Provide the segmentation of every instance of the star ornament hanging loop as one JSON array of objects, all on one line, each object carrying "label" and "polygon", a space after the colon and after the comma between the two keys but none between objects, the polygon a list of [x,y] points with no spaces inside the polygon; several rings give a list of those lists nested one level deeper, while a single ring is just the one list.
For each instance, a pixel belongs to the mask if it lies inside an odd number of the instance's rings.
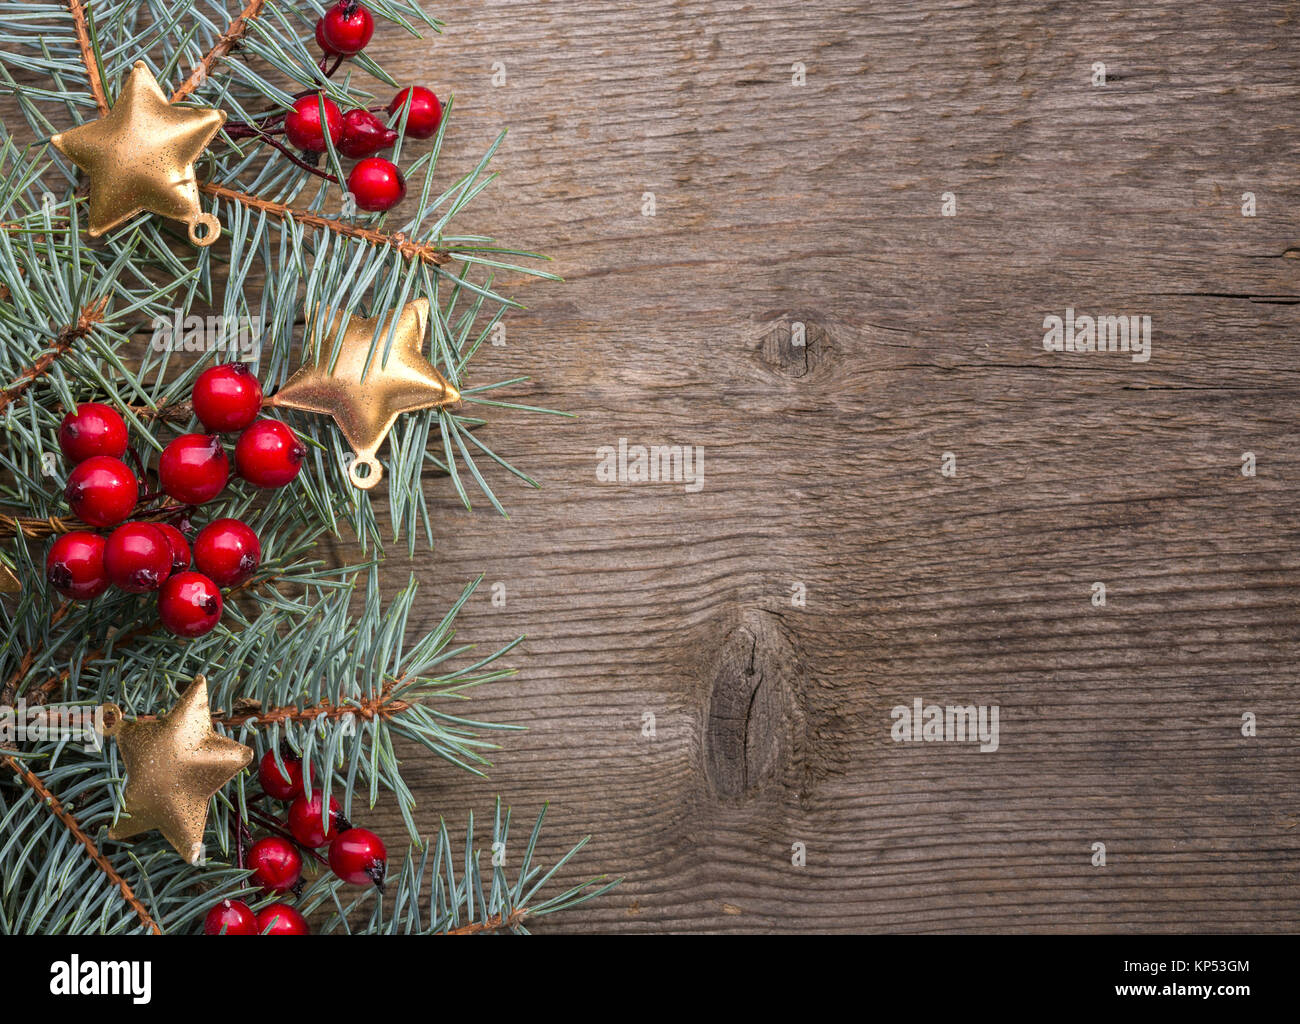
[{"label": "star ornament hanging loop", "polygon": [[175,106],[168,101],[145,62],[136,61],[117,99],[106,116],[53,136],[50,143],[90,177],[89,234],[95,239],[143,211],[186,223],[191,243],[203,247],[213,244],[221,234],[220,223],[214,214],[202,211],[194,164],[226,121],[226,112],[210,108]]},{"label": "star ornament hanging loop", "polygon": [[[430,312],[429,300],[421,298],[406,304],[396,315],[363,317],[339,313],[321,330],[315,309],[308,319],[308,337],[305,347],[310,359],[265,403],[271,407],[288,408],[332,417],[356,455],[347,466],[349,480],[358,488],[369,489],[381,482],[383,471],[376,454],[400,414],[459,403],[461,393],[436,370],[423,353]],[[343,337],[334,360],[335,340],[342,321]],[[391,324],[391,347],[387,344]]]}]

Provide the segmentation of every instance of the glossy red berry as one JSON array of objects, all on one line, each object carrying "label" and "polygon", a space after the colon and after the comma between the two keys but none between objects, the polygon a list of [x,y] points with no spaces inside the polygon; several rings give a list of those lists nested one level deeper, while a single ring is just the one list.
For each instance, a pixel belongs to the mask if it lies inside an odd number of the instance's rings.
[{"label": "glossy red berry", "polygon": [[65,457],[74,464],[98,455],[120,458],[126,451],[128,443],[127,428],[121,416],[111,407],[98,403],[86,403],[78,406],[76,410],[68,413],[62,420],[58,433],[60,447]]},{"label": "glossy red berry", "polygon": [[258,778],[264,792],[273,799],[284,801],[291,801],[303,796],[304,787],[303,762],[297,758],[287,757],[282,758],[282,764],[276,764],[274,751],[267,751],[259,761]]},{"label": "glossy red berry", "polygon": [[214,433],[240,431],[252,423],[260,411],[263,395],[261,384],[245,364],[237,362],[208,368],[200,375],[193,388],[192,397],[194,411],[207,431]]},{"label": "glossy red berry", "polygon": [[269,892],[287,892],[301,880],[302,858],[296,847],[289,841],[279,836],[270,836],[258,840],[248,849],[245,865],[252,871],[251,881]]},{"label": "glossy red berry", "polygon": [[365,7],[353,0],[342,0],[326,12],[321,20],[323,40],[335,54],[350,56],[360,52],[371,40],[374,30],[373,17]]},{"label": "glossy red berry", "polygon": [[266,488],[283,486],[295,479],[308,450],[288,426],[278,420],[262,419],[249,426],[240,437],[235,447],[235,461],[238,474],[254,486]]},{"label": "glossy red berry", "polygon": [[222,601],[219,589],[212,580],[198,572],[184,571],[170,577],[160,589],[158,601],[159,615],[164,627],[177,636],[192,638],[204,635],[215,627],[221,616]]},{"label": "glossy red berry", "polygon": [[382,841],[375,833],[363,828],[353,828],[340,833],[330,844],[329,859],[330,868],[342,881],[360,885],[371,883],[382,886],[386,868],[386,848]]},{"label": "glossy red berry", "polygon": [[189,569],[191,558],[190,547],[183,533],[176,527],[168,523],[156,523],[156,527],[163,533],[167,540],[171,551],[171,574],[177,573]]},{"label": "glossy red berry", "polygon": [[274,903],[260,910],[257,915],[257,921],[259,934],[276,935],[309,935],[309,927],[304,917],[295,908],[283,903]]},{"label": "glossy red berry", "polygon": [[172,549],[165,534],[154,524],[134,522],[124,524],[116,528],[106,541],[104,552],[104,565],[111,583],[123,590],[134,594],[157,590],[171,574]]},{"label": "glossy red berry", "polygon": [[138,498],[138,483],[130,468],[119,459],[107,456],[93,456],[77,465],[70,473],[65,491],[65,497],[76,516],[88,524],[98,527],[114,526],[126,519],[134,509]]},{"label": "glossy red berry", "polygon": [[347,184],[348,190],[353,196],[357,207],[368,212],[384,212],[397,205],[404,197],[406,189],[405,181],[398,168],[389,160],[377,157],[369,157],[358,162],[349,174]]},{"label": "glossy red berry", "polygon": [[104,592],[110,583],[104,563],[105,539],[89,532],[77,531],[62,535],[55,540],[47,556],[46,571],[48,581],[61,595],[77,600],[88,600]]},{"label": "glossy red berry", "polygon": [[204,933],[208,935],[259,935],[257,916],[244,902],[226,899],[213,906],[206,915],[204,923]]},{"label": "glossy red berry", "polygon": [[397,132],[388,128],[374,115],[362,107],[347,111],[343,116],[344,124],[343,136],[337,148],[346,157],[357,159],[370,156],[382,149],[392,145],[398,138]]},{"label": "glossy red berry", "polygon": [[315,36],[316,42],[324,55],[329,56],[339,56],[330,46],[324,35],[324,21],[321,17],[317,22],[315,28]]},{"label": "glossy red berry", "polygon": [[413,138],[424,139],[430,138],[437,132],[442,116],[442,107],[435,93],[425,87],[413,86],[400,91],[389,104],[388,109],[389,113],[398,115],[397,123],[400,127],[402,113],[409,95],[410,99],[410,111],[406,115],[405,134]]},{"label": "glossy red berry", "polygon": [[338,802],[331,796],[329,803],[329,826],[325,828],[322,822],[322,798],[321,791],[317,789],[309,800],[306,796],[301,796],[294,800],[289,810],[289,828],[294,837],[305,846],[316,848],[326,845],[336,836],[340,809]]},{"label": "glossy red berry", "polygon": [[185,504],[202,504],[218,496],[228,482],[229,463],[220,439],[215,435],[185,434],[170,442],[164,450],[159,463],[159,477],[162,488],[172,498]]},{"label": "glossy red berry", "polygon": [[197,535],[194,546],[194,558],[197,569],[222,587],[234,586],[251,577],[260,563],[260,544],[256,533],[242,521],[232,518],[223,518],[208,524]]},{"label": "glossy red berry", "polygon": [[[316,92],[295,99],[292,110],[286,114],[284,123],[287,138],[294,147],[311,152],[325,152],[325,131],[328,131],[331,143],[337,145],[342,135],[343,127],[342,115],[337,104]],[[322,126],[321,111],[323,103],[325,118]]]}]

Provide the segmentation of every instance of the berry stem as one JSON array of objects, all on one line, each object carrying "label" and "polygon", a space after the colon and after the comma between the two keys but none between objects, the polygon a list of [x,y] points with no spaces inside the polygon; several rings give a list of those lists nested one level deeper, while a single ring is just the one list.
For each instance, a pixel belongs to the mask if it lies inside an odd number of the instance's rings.
[{"label": "berry stem", "polygon": [[308,163],[297,155],[288,147],[257,126],[251,126],[254,130],[252,136],[279,151],[298,167],[339,186],[339,181],[335,176]]},{"label": "berry stem", "polygon": [[236,865],[241,869],[246,868],[244,841],[244,836],[247,831],[242,815],[236,806],[235,830],[236,852]]},{"label": "berry stem", "polygon": [[227,134],[233,139],[241,139],[271,135],[281,135],[285,133],[283,125],[277,127],[272,124],[261,124],[242,121],[238,122],[226,122]]},{"label": "berry stem", "polygon": [[133,448],[128,448],[128,452],[137,474],[138,479],[143,480],[146,475],[143,463],[137,451]]},{"label": "berry stem", "polygon": [[260,825],[275,834],[291,842],[312,857],[320,864],[325,865],[329,862],[315,849],[303,845],[276,819],[250,809],[250,820],[254,820]]}]

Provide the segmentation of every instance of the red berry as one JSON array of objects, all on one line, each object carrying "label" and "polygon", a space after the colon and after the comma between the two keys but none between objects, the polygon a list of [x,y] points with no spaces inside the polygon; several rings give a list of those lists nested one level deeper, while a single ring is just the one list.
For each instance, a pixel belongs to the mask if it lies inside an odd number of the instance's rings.
[{"label": "red berry", "polygon": [[290,841],[278,836],[271,836],[256,840],[247,852],[246,866],[252,870],[252,881],[268,892],[284,892],[293,888],[300,881],[302,869],[302,856]]},{"label": "red berry", "polygon": [[315,28],[315,39],[323,54],[327,56],[338,56],[330,46],[324,35],[324,21],[321,17],[317,22]]},{"label": "red berry", "polygon": [[338,146],[339,151],[345,156],[353,159],[367,157],[393,144],[398,137],[397,132],[384,126],[380,120],[364,108],[356,108],[343,115],[344,125],[343,136]]},{"label": "red berry", "polygon": [[111,582],[123,590],[133,593],[141,593],[158,589],[171,573],[172,549],[165,534],[152,523],[127,523],[116,528],[107,540],[104,550],[104,565]]},{"label": "red berry", "polygon": [[97,596],[106,590],[110,581],[104,563],[105,539],[97,535],[82,531],[64,534],[55,540],[47,556],[46,571],[48,581],[61,595],[78,600],[87,600]]},{"label": "red berry", "polygon": [[76,410],[64,416],[58,432],[58,440],[64,456],[75,464],[97,455],[119,458],[126,452],[128,441],[126,425],[117,411],[107,405],[96,403],[86,403],[78,406]]},{"label": "red berry", "polygon": [[334,838],[339,817],[340,806],[332,796],[329,802],[329,822],[328,829],[322,825],[322,794],[318,789],[309,800],[306,796],[300,796],[291,804],[289,814],[289,828],[294,837],[305,846],[316,848],[323,846]]},{"label": "red berry", "polygon": [[222,587],[234,586],[249,578],[256,570],[260,562],[261,549],[257,534],[242,521],[232,518],[223,518],[210,523],[199,532],[194,544],[194,558],[197,569]]},{"label": "red berry", "polygon": [[308,450],[288,426],[277,420],[263,419],[255,422],[245,430],[238,440],[235,450],[235,461],[238,474],[254,486],[266,488],[282,486],[295,479]]},{"label": "red berry", "polygon": [[[337,104],[318,93],[311,93],[295,99],[292,110],[286,114],[284,122],[287,138],[294,147],[311,152],[324,152],[326,148],[323,131],[328,130],[331,143],[337,145],[341,137],[343,129],[342,115]],[[321,120],[321,107],[323,103],[325,114],[324,129]]]},{"label": "red berry", "polygon": [[374,833],[363,828],[353,828],[340,833],[331,843],[329,851],[329,863],[333,873],[345,882],[361,885],[371,883],[382,885],[386,867],[386,849],[381,839]]},{"label": "red berry", "polygon": [[185,434],[172,441],[164,450],[159,463],[159,477],[163,490],[174,499],[186,504],[201,504],[211,500],[221,493],[228,481],[229,469],[227,455],[217,435]]},{"label": "red berry", "polygon": [[84,522],[97,527],[114,526],[126,519],[134,509],[138,498],[138,483],[132,471],[119,459],[107,456],[92,456],[75,467],[69,475],[65,496],[74,513]]},{"label": "red berry", "polygon": [[283,903],[273,903],[257,913],[257,926],[260,934],[275,935],[309,935],[309,928],[305,919],[295,908]]},{"label": "red berry", "polygon": [[348,176],[347,188],[354,198],[358,208],[370,212],[381,212],[389,210],[403,199],[406,189],[405,182],[398,168],[389,160],[377,157],[369,157],[357,163]]},{"label": "red berry", "polygon": [[402,90],[396,95],[387,108],[390,114],[399,114],[398,124],[401,125],[401,112],[410,96],[410,111],[406,115],[405,134],[418,139],[428,139],[437,132],[442,116],[442,107],[435,93],[425,87],[413,86]]},{"label": "red berry", "polygon": [[268,751],[261,758],[258,769],[258,778],[264,792],[275,800],[290,801],[303,795],[304,782],[302,761],[296,758],[286,757],[282,759],[282,766],[276,764],[274,751]]},{"label": "red berry", "polygon": [[188,569],[190,565],[191,554],[189,544],[180,529],[168,523],[156,523],[156,527],[163,533],[167,540],[171,551],[171,573],[177,573]]},{"label": "red berry", "polygon": [[159,592],[158,605],[160,618],[164,627],[174,634],[186,638],[198,637],[212,630],[220,619],[222,608],[220,591],[212,580],[198,572],[184,571],[169,577]]},{"label": "red berry", "polygon": [[206,915],[204,925],[204,933],[208,935],[259,935],[257,916],[244,902],[226,899],[212,907]]},{"label": "red berry", "polygon": [[192,393],[194,411],[208,432],[214,433],[238,431],[248,426],[257,416],[261,407],[263,393],[259,382],[244,363],[235,363],[211,367],[201,374],[195,384]]},{"label": "red berry", "polygon": [[321,21],[321,33],[325,42],[335,54],[351,56],[359,52],[371,41],[374,30],[373,18],[366,8],[353,0],[341,0],[336,5],[325,13]]}]

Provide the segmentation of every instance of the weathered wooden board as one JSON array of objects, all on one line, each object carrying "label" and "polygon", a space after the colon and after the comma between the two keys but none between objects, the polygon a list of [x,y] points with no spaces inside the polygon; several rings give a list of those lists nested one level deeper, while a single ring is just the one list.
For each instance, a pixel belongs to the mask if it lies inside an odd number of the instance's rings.
[{"label": "weathered wooden board", "polygon": [[[529,309],[508,319],[505,345],[482,351],[482,380],[529,374],[512,398],[577,412],[577,421],[496,414],[483,437],[543,482],[535,492],[493,476],[513,515],[462,510],[447,481],[435,479],[437,548],[414,561],[427,603],[410,632],[428,630],[469,578],[505,585],[504,608],[483,588],[465,611],[460,637],[490,647],[526,632],[515,678],[480,691],[471,713],[529,729],[506,737],[487,782],[414,755],[406,767],[426,824],[488,810],[499,792],[527,819],[549,799],[548,856],[587,832],[595,838],[565,878],[603,871],[627,879],[614,895],[540,925],[539,930],[1245,931],[1300,928],[1300,713],[1296,706],[1300,555],[1297,399],[1300,51],[1296,3],[1065,3],[678,1],[673,3],[429,1],[449,28],[432,43],[382,31],[372,50],[398,76],[457,96],[442,164],[449,183],[508,125],[497,184],[476,202],[465,225],[550,254],[567,283],[507,282]],[[891,708],[922,702],[999,707],[999,746],[893,741]],[[1078,314],[1150,316],[1152,354],[1044,352],[1044,317]],[[621,443],[700,446],[704,484],[601,482],[599,449]],[[366,823],[395,838],[402,826],[390,807]],[[393,552],[387,581],[400,587],[409,567]]]},{"label": "weathered wooden board", "polygon": [[[405,76],[457,94],[447,170],[464,165],[506,124],[501,181],[474,215],[477,227],[553,254],[566,285],[517,283],[529,311],[509,319],[507,345],[486,352],[484,378],[519,371],[535,378],[520,396],[580,414],[572,424],[499,416],[485,434],[541,477],[542,491],[508,490],[512,519],[461,510],[443,481],[437,552],[416,562],[430,599],[425,628],[468,576],[506,584],[505,609],[480,594],[467,611],[462,636],[490,645],[527,632],[517,678],[479,694],[477,713],[530,728],[506,739],[489,782],[475,785],[437,764],[411,766],[425,812],[459,819],[500,791],[524,814],[551,800],[551,848],[591,831],[582,865],[627,876],[617,893],[546,928],[635,930],[1281,930],[1300,926],[1296,671],[1300,552],[1296,526],[1300,188],[1295,171],[1300,65],[1295,3],[776,3],[554,3],[440,3],[447,34],[427,48],[385,34],[377,48]],[[890,709],[923,701],[1000,706],[1000,747],[892,741]],[[1152,317],[1152,355],[1044,352],[1044,317],[1078,313]],[[598,448],[628,443],[701,445],[705,485],[598,482]],[[1258,735],[1242,736],[1243,713],[1257,715]],[[806,346],[790,345],[793,323],[806,324]],[[806,844],[807,866],[792,866],[793,843]]]}]

